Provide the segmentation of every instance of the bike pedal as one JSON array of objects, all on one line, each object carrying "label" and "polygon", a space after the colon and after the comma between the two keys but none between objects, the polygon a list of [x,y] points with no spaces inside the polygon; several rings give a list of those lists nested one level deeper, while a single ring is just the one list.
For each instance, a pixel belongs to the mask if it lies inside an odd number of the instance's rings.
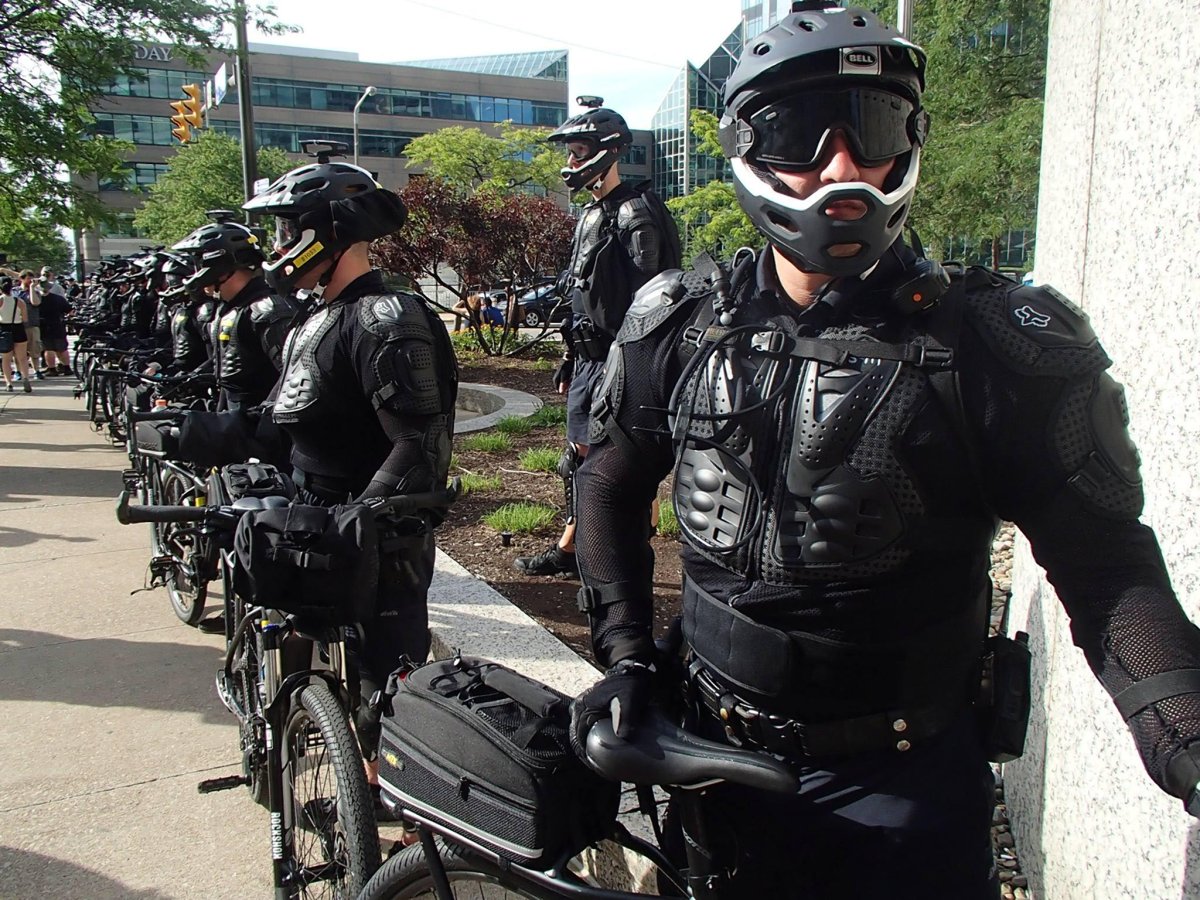
[{"label": "bike pedal", "polygon": [[247,776],[233,775],[209,779],[201,782],[198,786],[198,793],[209,793],[232,789],[250,785],[250,780]]}]

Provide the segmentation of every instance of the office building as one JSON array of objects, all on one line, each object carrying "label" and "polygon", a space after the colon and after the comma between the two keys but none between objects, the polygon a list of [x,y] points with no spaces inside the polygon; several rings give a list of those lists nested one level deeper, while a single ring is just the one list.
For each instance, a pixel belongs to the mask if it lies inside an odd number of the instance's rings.
[{"label": "office building", "polygon": [[[398,189],[406,184],[410,174],[403,151],[414,137],[451,125],[474,126],[495,133],[505,119],[522,126],[556,127],[568,117],[568,54],[564,50],[388,64],[361,61],[352,53],[251,44],[253,114],[256,145],[280,148],[302,161],[300,142],[313,137],[353,142],[353,109],[369,85],[377,90],[361,104],[359,122],[359,160],[386,186]],[[181,99],[183,84],[206,84],[223,61],[233,73],[233,59],[214,56],[203,66],[190,65],[167,45],[136,45],[134,52],[135,77],[120,75],[93,108],[96,133],[129,141],[135,146],[127,164],[131,174],[127,185],[90,183],[108,207],[117,213],[119,226],[104,233],[85,232],[81,240],[85,265],[90,268],[102,255],[131,253],[147,242],[133,229],[133,214],[145,197],[142,191],[161,177],[178,145],[172,134],[170,101]],[[240,134],[236,92],[232,87],[221,106],[209,111],[207,125],[238,138]],[[627,155],[627,178],[640,179],[650,176],[652,157],[648,132]]]}]

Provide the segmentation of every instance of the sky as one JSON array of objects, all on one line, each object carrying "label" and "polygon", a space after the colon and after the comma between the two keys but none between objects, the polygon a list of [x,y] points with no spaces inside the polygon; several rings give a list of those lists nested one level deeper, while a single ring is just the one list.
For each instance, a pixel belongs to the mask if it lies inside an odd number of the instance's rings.
[{"label": "sky", "polygon": [[279,20],[303,29],[299,34],[275,36],[250,32],[249,41],[354,52],[364,61],[386,62],[557,49],[569,49],[569,113],[580,112],[573,99],[582,93],[603,96],[606,105],[622,114],[632,128],[649,128],[652,117],[685,61],[703,62],[740,21],[740,0],[693,0],[687,3],[658,0],[603,0],[598,4],[580,0],[335,0],[273,0]]}]

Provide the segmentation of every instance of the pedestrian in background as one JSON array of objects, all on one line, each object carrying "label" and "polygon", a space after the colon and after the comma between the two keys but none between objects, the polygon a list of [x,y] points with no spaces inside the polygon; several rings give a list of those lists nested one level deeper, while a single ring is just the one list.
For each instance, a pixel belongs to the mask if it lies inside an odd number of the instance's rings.
[{"label": "pedestrian in background", "polygon": [[[29,372],[29,359],[27,351],[27,338],[25,328],[26,304],[12,294],[14,284],[12,278],[6,276],[0,279],[0,358],[0,364],[8,393],[14,391],[14,363],[16,372]],[[24,378],[23,389],[28,394],[32,389],[29,378]]]},{"label": "pedestrian in background", "polygon": [[40,321],[40,311],[42,295],[41,288],[34,280],[32,271],[27,269],[20,272],[19,287],[14,290],[14,295],[25,301],[27,314],[26,331],[28,342],[28,353],[31,363],[30,376],[40,380],[44,378]]}]

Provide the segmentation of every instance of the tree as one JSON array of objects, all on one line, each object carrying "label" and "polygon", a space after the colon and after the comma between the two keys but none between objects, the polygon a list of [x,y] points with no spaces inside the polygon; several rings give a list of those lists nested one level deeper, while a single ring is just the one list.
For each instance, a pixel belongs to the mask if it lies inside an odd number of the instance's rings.
[{"label": "tree", "polygon": [[[168,162],[167,172],[149,189],[149,197],[135,214],[134,221],[154,241],[171,244],[206,222],[205,210],[218,208],[239,209],[244,198],[240,142],[229,136],[212,130],[204,130],[196,142],[183,146]],[[261,147],[256,151],[259,176],[273,180],[294,167],[282,149]]]},{"label": "tree", "polygon": [[[122,161],[129,145],[90,134],[93,120],[87,108],[119,74],[129,73],[135,44],[150,42],[175,44],[188,59],[199,63],[203,51],[213,49],[230,14],[230,0],[55,0],[51,3],[31,0],[0,3],[0,94],[0,218],[16,215],[29,208],[39,207],[55,225],[88,226],[107,217],[99,200],[81,183],[90,177],[107,179],[122,178]],[[284,30],[270,25],[274,12],[267,6],[252,11],[259,29]],[[75,178],[66,179],[68,168]]]},{"label": "tree", "polygon": [[490,354],[502,354],[515,336],[515,302],[517,294],[538,275],[557,271],[567,263],[574,223],[552,200],[523,193],[506,194],[493,190],[470,191],[437,178],[427,177],[411,180],[401,193],[409,214],[404,229],[371,245],[375,264],[386,271],[410,279],[419,291],[421,281],[436,283],[463,302],[474,287],[506,284],[509,304],[505,328],[498,334],[473,326],[480,347]]},{"label": "tree", "polygon": [[940,247],[954,238],[981,238],[991,245],[991,258],[979,261],[999,265],[999,242],[1010,230],[1031,229],[1035,226],[1047,49],[1049,0],[927,0],[916,8],[913,37],[929,54],[926,106],[931,116],[931,134],[922,155],[922,175],[910,219],[930,247]]},{"label": "tree", "polygon": [[[685,253],[690,257],[706,251],[718,259],[731,256],[740,246],[760,248],[765,240],[739,206],[732,184],[722,181],[712,181],[686,195],[669,200],[667,205],[675,216],[684,243]],[[690,113],[690,124],[699,151],[718,158],[723,156],[718,139],[718,120],[712,113],[694,108]]]},{"label": "tree", "polygon": [[13,269],[36,269],[48,264],[54,271],[68,271],[72,256],[71,246],[42,210],[30,209],[15,217],[5,216],[0,217],[0,249],[7,257],[6,266]]},{"label": "tree", "polygon": [[563,191],[563,184],[559,172],[562,166],[561,153],[545,141],[549,129],[515,127],[510,121],[500,124],[500,136],[492,136],[479,129],[456,126],[446,127],[413,139],[405,151],[410,166],[424,165],[425,174],[464,189],[485,187],[501,193],[539,187],[550,193]]}]

